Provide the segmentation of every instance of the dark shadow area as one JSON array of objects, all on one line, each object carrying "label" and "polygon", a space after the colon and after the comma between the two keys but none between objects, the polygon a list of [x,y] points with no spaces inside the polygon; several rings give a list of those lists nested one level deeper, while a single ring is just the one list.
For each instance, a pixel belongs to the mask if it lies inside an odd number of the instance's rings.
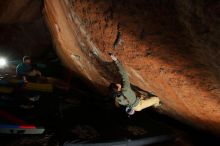
[{"label": "dark shadow area", "polygon": [[[34,109],[28,110],[13,108],[8,110],[21,116],[28,120],[33,121],[38,125],[44,125],[47,131],[42,135],[0,135],[1,140],[0,144],[3,146],[8,146],[16,144],[18,146],[56,146],[61,145],[65,142],[74,142],[79,141],[83,142],[94,141],[112,141],[128,138],[134,139],[139,138],[143,138],[161,135],[168,135],[175,137],[171,140],[157,145],[162,146],[176,146],[174,145],[186,146],[190,145],[197,146],[206,146],[211,145],[216,146],[220,144],[219,138],[204,131],[198,130],[172,119],[165,115],[157,113],[154,109],[147,109],[141,112],[138,112],[133,116],[129,118],[123,108],[115,108],[113,101],[106,101],[100,100],[92,96],[98,96],[83,87],[75,87],[69,93],[49,94],[42,95],[40,101],[36,104]],[[84,83],[78,83],[82,85]]]},{"label": "dark shadow area", "polygon": [[42,60],[42,56],[43,56],[53,49],[49,32],[46,27],[42,19],[38,19],[31,23],[17,24],[0,24],[0,32],[1,30],[0,39],[0,46],[1,56],[5,56],[9,58],[10,59],[19,59],[23,57],[21,56],[27,55],[31,56],[33,58],[41,58]]}]

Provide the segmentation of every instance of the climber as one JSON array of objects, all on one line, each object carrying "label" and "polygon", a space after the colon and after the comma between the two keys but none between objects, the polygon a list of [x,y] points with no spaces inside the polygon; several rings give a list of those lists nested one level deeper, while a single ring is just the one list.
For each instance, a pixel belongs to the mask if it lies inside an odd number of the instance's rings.
[{"label": "climber", "polygon": [[126,107],[126,111],[129,115],[133,115],[135,112],[136,111],[140,111],[144,109],[152,106],[157,107],[160,105],[160,101],[158,97],[151,97],[147,99],[146,99],[141,96],[142,97],[137,97],[136,93],[131,89],[131,85],[130,84],[128,75],[123,66],[117,58],[111,53],[109,53],[110,56],[115,63],[119,71],[122,81],[122,83],[111,83],[109,87],[109,88],[111,91],[112,95],[115,99],[116,106],[117,105],[121,105]]},{"label": "climber", "polygon": [[28,82],[27,78],[30,77],[34,77],[41,76],[41,72],[39,71],[35,68],[34,67],[32,64],[31,58],[28,56],[24,56],[23,58],[23,62],[19,64],[16,68],[16,73],[18,77],[22,77],[22,79],[23,79],[25,83],[29,83]]}]

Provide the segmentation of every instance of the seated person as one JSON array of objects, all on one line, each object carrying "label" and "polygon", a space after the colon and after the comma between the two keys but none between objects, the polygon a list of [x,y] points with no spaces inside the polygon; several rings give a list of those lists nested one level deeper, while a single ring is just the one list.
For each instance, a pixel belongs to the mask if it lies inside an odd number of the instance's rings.
[{"label": "seated person", "polygon": [[26,84],[27,83],[28,83],[27,77],[31,77],[30,76],[32,77],[41,76],[41,72],[35,69],[35,67],[34,69],[32,65],[31,58],[28,56],[24,56],[23,58],[23,62],[16,67],[16,73],[18,77],[22,77],[22,78]]}]

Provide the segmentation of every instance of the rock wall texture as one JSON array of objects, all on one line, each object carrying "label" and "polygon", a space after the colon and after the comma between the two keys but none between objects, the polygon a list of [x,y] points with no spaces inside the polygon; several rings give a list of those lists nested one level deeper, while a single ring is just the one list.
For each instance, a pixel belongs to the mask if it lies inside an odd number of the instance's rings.
[{"label": "rock wall texture", "polygon": [[192,1],[188,0],[183,1],[167,0],[96,0],[45,0],[44,7],[44,13],[55,45],[59,55],[70,68],[102,93],[107,93],[107,88],[110,82],[117,80],[117,74],[107,54],[109,51],[115,53],[123,63],[129,73],[130,79],[133,85],[137,86],[143,90],[151,92],[160,97],[163,103],[162,111],[182,121],[216,133],[220,133],[220,78],[219,74],[220,64],[218,57],[220,56],[219,44],[220,31],[219,27],[220,5],[219,1],[215,0],[211,1],[199,0]]}]

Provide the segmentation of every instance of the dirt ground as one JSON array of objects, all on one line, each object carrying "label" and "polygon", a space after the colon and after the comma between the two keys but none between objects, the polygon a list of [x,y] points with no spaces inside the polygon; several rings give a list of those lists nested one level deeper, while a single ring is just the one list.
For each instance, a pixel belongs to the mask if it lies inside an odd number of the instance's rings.
[{"label": "dirt ground", "polygon": [[[197,130],[166,116],[155,111],[155,109],[148,109],[138,113],[129,118],[127,116],[123,109],[114,108],[113,102],[104,100],[99,97],[91,97],[92,92],[87,90],[79,90],[77,89],[65,94],[53,96],[41,96],[40,103],[35,106],[36,109],[32,111],[22,111],[38,117],[35,122],[40,123],[45,126],[46,130],[43,135],[0,135],[0,145],[3,146],[60,146],[66,141],[83,140],[89,140],[114,138],[116,139],[124,137],[133,137],[152,136],[160,134],[170,134],[175,137],[171,140],[163,143],[152,145],[153,146],[207,146],[211,145],[216,146],[220,144],[219,138],[205,132]],[[50,106],[47,106],[49,102]]]}]

